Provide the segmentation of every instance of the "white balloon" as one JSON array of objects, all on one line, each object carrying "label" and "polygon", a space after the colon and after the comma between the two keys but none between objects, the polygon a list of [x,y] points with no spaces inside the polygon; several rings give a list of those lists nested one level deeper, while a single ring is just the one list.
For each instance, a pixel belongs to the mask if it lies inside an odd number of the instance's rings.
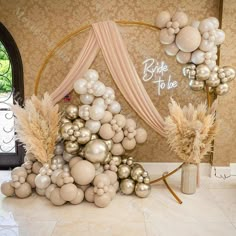
[{"label": "white balloon", "polygon": [[99,79],[99,75],[97,71],[93,69],[91,69],[87,70],[87,71],[84,75],[85,78],[89,81],[97,81]]},{"label": "white balloon", "polygon": [[115,93],[113,89],[109,87],[106,87],[106,90],[103,96],[104,100],[105,99],[107,98],[115,95]]},{"label": "white balloon", "polygon": [[79,107],[79,115],[82,119],[87,120],[89,120],[90,112],[91,107],[88,105],[83,105]]},{"label": "white balloon", "polygon": [[108,109],[112,114],[116,114],[120,113],[121,109],[121,106],[119,102],[115,101],[114,101],[109,105]]},{"label": "white balloon", "polygon": [[219,20],[215,17],[210,17],[208,18],[214,26],[215,29],[218,29],[219,27]]},{"label": "white balloon", "polygon": [[215,45],[214,42],[211,42],[207,40],[202,39],[199,47],[201,50],[207,52],[207,51],[211,51]]},{"label": "white balloon", "polygon": [[101,82],[100,81],[96,81],[93,86],[94,95],[98,97],[103,95],[105,93],[106,89],[105,85]]},{"label": "white balloon", "polygon": [[90,94],[82,94],[81,96],[80,94],[80,99],[81,103],[85,105],[89,105],[93,102],[94,98],[94,96]]},{"label": "white balloon", "polygon": [[211,71],[216,65],[216,61],[212,60],[211,60],[207,63],[205,62]]},{"label": "white balloon", "polygon": [[82,78],[78,80],[74,83],[74,91],[78,94],[86,94],[87,92],[87,81],[84,79]]},{"label": "white balloon", "polygon": [[94,134],[98,132],[101,126],[101,122],[99,121],[92,120],[88,120],[87,122],[86,120],[85,127],[87,128]]},{"label": "white balloon", "polygon": [[101,98],[95,98],[93,102],[93,105],[96,105],[103,106],[105,110],[107,108],[107,104],[106,106],[104,99],[100,97]]},{"label": "white balloon", "polygon": [[174,56],[178,53],[179,49],[175,43],[171,43],[173,44],[166,45],[164,49],[167,55],[172,56]]},{"label": "white balloon", "polygon": [[218,29],[217,31],[216,29],[216,35],[215,44],[218,45],[222,44],[224,42],[225,38],[225,34],[223,30]]},{"label": "white balloon", "polygon": [[91,119],[95,120],[96,121],[101,120],[104,116],[105,110],[103,106],[95,105],[93,105],[90,109],[90,115]]},{"label": "white balloon", "polygon": [[204,62],[205,58],[205,54],[204,52],[200,50],[197,50],[193,52],[191,57],[191,61],[195,64],[202,64]]},{"label": "white balloon", "polygon": [[202,33],[213,30],[214,29],[214,25],[210,19],[204,19],[204,20],[200,22],[199,27],[199,31]]},{"label": "white balloon", "polygon": [[191,53],[189,52],[187,52],[179,51],[176,56],[176,59],[179,63],[184,64],[188,63],[190,61],[191,57]]}]

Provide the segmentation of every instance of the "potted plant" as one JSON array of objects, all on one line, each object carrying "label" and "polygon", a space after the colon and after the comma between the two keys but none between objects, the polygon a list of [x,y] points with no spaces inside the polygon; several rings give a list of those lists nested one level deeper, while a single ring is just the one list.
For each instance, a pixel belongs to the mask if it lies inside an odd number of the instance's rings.
[{"label": "potted plant", "polygon": [[191,103],[181,108],[179,104],[171,98],[171,101],[168,106],[170,115],[165,118],[165,129],[168,143],[170,147],[184,163],[182,167],[181,189],[182,193],[191,194],[195,193],[196,189],[197,177],[197,164],[199,164],[206,153],[210,150],[212,146],[212,142],[215,136],[218,124],[215,119],[216,104],[217,102],[215,101],[209,110],[205,102],[200,104],[195,108]]}]

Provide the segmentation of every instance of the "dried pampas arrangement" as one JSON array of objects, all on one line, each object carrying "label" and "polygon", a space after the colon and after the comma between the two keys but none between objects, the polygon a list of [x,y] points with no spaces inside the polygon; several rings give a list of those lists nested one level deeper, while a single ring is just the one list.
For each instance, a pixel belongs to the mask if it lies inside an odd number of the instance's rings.
[{"label": "dried pampas arrangement", "polygon": [[44,163],[50,163],[51,158],[53,157],[54,147],[57,139],[59,128],[59,119],[60,121],[59,106],[54,104],[50,96],[45,92],[43,99],[39,100],[37,97],[33,95],[30,100],[26,100],[24,109],[17,104],[12,106],[12,110],[16,116],[16,120],[15,129],[17,133],[17,137],[24,145],[27,153],[32,153],[39,162]]},{"label": "dried pampas arrangement", "polygon": [[171,148],[178,156],[181,159],[185,162],[192,163],[199,163],[203,157],[211,148],[212,141],[215,137],[218,124],[215,119],[216,104],[216,100],[208,111],[206,104],[199,104],[196,108],[191,104],[182,108],[172,99],[169,105],[169,109],[170,115],[165,118],[165,129],[168,143]]}]

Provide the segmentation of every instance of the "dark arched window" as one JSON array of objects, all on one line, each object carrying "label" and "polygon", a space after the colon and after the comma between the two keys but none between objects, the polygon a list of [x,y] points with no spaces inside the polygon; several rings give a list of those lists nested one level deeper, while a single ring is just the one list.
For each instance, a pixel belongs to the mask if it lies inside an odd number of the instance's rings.
[{"label": "dark arched window", "polygon": [[21,58],[20,53],[16,44],[13,38],[9,32],[0,21],[0,169],[8,169],[20,165],[23,161],[24,154],[24,150],[22,146],[19,142],[15,140],[14,119],[15,119],[9,105],[10,104],[17,102],[22,106],[24,102],[24,95],[23,72],[23,67]]}]

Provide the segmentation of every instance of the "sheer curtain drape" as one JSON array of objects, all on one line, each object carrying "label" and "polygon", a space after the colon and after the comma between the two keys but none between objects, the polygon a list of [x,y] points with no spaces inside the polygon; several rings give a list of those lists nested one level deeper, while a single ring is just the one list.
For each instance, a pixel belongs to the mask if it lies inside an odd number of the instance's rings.
[{"label": "sheer curtain drape", "polygon": [[77,60],[66,77],[56,90],[51,94],[55,103],[59,101],[73,89],[73,82],[83,76],[86,70],[90,67],[100,48],[112,76],[112,77],[126,100],[141,118],[152,128],[158,133],[163,136],[165,136],[164,127],[164,120],[155,107],[144,87],[131,60],[116,23],[109,21],[93,24],[88,38]]}]

